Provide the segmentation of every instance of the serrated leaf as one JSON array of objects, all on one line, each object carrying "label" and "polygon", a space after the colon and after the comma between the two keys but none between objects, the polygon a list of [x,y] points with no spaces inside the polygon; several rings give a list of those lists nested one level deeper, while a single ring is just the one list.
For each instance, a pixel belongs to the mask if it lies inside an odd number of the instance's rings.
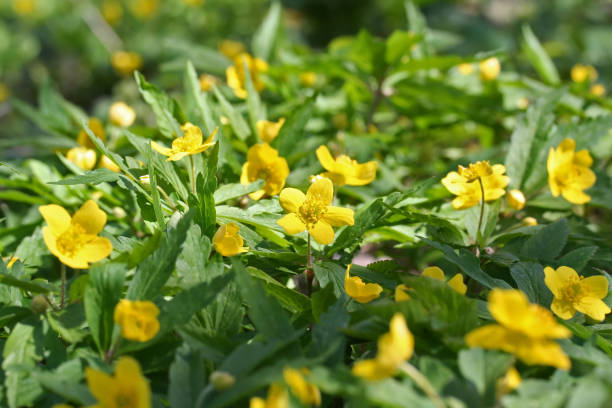
[{"label": "serrated leaf", "polygon": [[521,254],[526,257],[550,262],[556,258],[561,252],[565,246],[569,235],[569,228],[567,219],[562,218],[553,223],[547,225],[529,238],[525,242],[521,250]]},{"label": "serrated leaf", "polygon": [[599,249],[597,246],[586,246],[584,247],[580,247],[568,252],[561,257],[557,261],[558,266],[568,266],[574,269],[579,272],[584,268]]},{"label": "serrated leaf", "polygon": [[543,267],[541,264],[533,262],[516,262],[510,268],[510,273],[517,284],[518,288],[528,296],[530,302],[539,304],[546,307],[550,307],[553,297],[551,292],[544,282],[544,274]]},{"label": "serrated leaf", "polygon": [[214,199],[215,205],[221,204],[226,201],[246,195],[256,191],[262,188],[265,183],[265,180],[255,180],[257,181],[245,185],[237,183],[233,183],[225,184],[219,187],[214,193]]},{"label": "serrated leaf", "polygon": [[81,175],[77,175],[53,182],[51,182],[48,184],[65,185],[89,184],[96,185],[105,182],[113,182],[118,180],[120,176],[119,174],[110,170],[104,168],[100,168],[90,171],[88,171]]},{"label": "serrated leaf", "polygon": [[143,98],[151,107],[156,116],[158,128],[161,133],[169,139],[173,139],[182,135],[181,125],[188,121],[177,102],[172,98],[168,96],[151,83],[147,82],[143,75],[135,71],[134,76],[140,92]]}]

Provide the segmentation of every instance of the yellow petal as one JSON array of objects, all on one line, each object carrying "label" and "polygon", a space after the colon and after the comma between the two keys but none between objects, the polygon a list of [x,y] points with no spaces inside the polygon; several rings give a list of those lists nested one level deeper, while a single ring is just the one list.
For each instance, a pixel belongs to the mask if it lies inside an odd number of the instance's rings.
[{"label": "yellow petal", "polygon": [[249,402],[249,408],[266,408],[266,402],[263,398],[257,397],[252,397]]},{"label": "yellow petal", "polygon": [[460,195],[465,193],[466,189],[467,180],[462,176],[458,173],[454,171],[447,173],[447,176],[442,179],[441,182],[446,189],[451,193],[456,195]]},{"label": "yellow petal", "polygon": [[[277,222],[288,234],[293,235],[297,234],[305,230],[307,228],[304,224],[295,213],[290,213],[281,218]],[[282,190],[284,191],[288,189]]]},{"label": "yellow petal", "polygon": [[576,309],[575,308],[573,302],[566,301],[565,299],[554,298],[551,304],[551,311],[561,318],[565,320],[571,319],[575,314]]},{"label": "yellow petal", "polygon": [[371,161],[366,163],[355,165],[355,175],[347,177],[346,184],[355,186],[359,186],[368,184],[372,182],[376,177],[376,173],[378,166],[377,162]]},{"label": "yellow petal", "polygon": [[555,297],[561,297],[563,290],[571,280],[578,281],[579,277],[575,270],[569,267],[563,266],[560,267],[556,270],[548,266],[544,268],[545,279],[544,280],[547,286],[551,291]]},{"label": "yellow petal", "polygon": [[72,218],[72,223],[81,226],[87,234],[96,235],[101,232],[105,225],[107,220],[107,216],[105,212],[100,209],[95,201],[88,199],[74,215]]},{"label": "yellow petal", "polygon": [[462,274],[459,273],[452,277],[448,282],[448,285],[452,288],[457,292],[463,295],[465,295],[466,291],[467,291],[467,287],[464,283]]},{"label": "yellow petal", "polygon": [[306,196],[299,190],[294,188],[284,188],[281,192],[279,196],[279,202],[283,209],[288,212],[293,213],[297,213],[300,207],[304,202],[306,200]]},{"label": "yellow petal", "polygon": [[333,198],[333,186],[332,181],[326,178],[321,178],[312,183],[309,188],[306,195],[306,200],[311,201],[315,201],[321,205],[325,206],[329,206]]},{"label": "yellow petal", "polygon": [[424,276],[432,278],[438,280],[443,281],[445,280],[445,276],[443,271],[438,267],[436,266],[432,266],[434,267],[429,267],[425,269],[422,273],[422,276]]},{"label": "yellow petal", "polygon": [[308,231],[317,242],[321,244],[327,245],[332,243],[334,239],[334,232],[332,227],[326,221],[320,220],[312,227]]},{"label": "yellow petal", "polygon": [[76,254],[74,258],[78,262],[91,263],[96,262],[100,260],[109,256],[112,251],[112,246],[111,242],[107,238],[101,237],[95,237],[94,239],[83,246]]},{"label": "yellow petal", "polygon": [[520,342],[516,348],[515,355],[524,362],[530,365],[547,365],[559,368],[559,369],[568,370],[571,366],[571,362],[558,343],[548,340],[537,340],[533,341]]},{"label": "yellow petal", "polygon": [[69,213],[62,207],[55,204],[39,206],[39,211],[46,222],[49,226],[50,230],[54,235],[58,235],[67,230],[70,226],[71,221],[71,217]]},{"label": "yellow petal", "polygon": [[511,340],[511,332],[507,329],[500,325],[494,324],[489,324],[475,329],[468,333],[465,337],[466,344],[470,347],[479,347],[487,349],[499,349],[509,351],[503,346],[508,344]]},{"label": "yellow petal", "polygon": [[561,191],[562,196],[571,203],[576,204],[584,204],[590,201],[591,197],[580,190],[564,188]]},{"label": "yellow petal", "polygon": [[331,172],[334,172],[336,169],[336,162],[331,154],[329,150],[325,145],[320,145],[316,151],[316,155],[322,167]]},{"label": "yellow petal", "polygon": [[580,281],[582,291],[590,296],[595,298],[602,299],[607,296],[608,292],[608,280],[603,276],[592,276],[584,279]]},{"label": "yellow petal", "polygon": [[589,296],[581,298],[576,306],[577,310],[594,319],[600,321],[604,320],[606,314],[610,313],[611,309],[600,299],[593,297],[587,297]]},{"label": "yellow petal", "polygon": [[157,143],[153,141],[151,141],[151,147],[155,150],[163,155],[168,156],[170,156],[172,149],[162,146]]},{"label": "yellow petal", "polygon": [[372,359],[367,359],[356,362],[352,369],[352,373],[357,376],[367,379],[367,380],[376,381],[391,377],[395,374],[395,370],[378,364],[376,360]]},{"label": "yellow petal", "polygon": [[528,318],[531,314],[529,301],[524,293],[519,290],[506,290],[497,288],[492,290],[489,295],[488,306],[489,310],[494,318],[501,324],[506,327],[518,330],[524,329],[524,319]]},{"label": "yellow petal", "polygon": [[400,285],[397,285],[394,293],[394,297],[396,302],[406,301],[410,300],[410,296],[407,292],[409,288],[407,285],[403,284],[398,284]]},{"label": "yellow petal", "polygon": [[110,398],[109,390],[113,390],[115,388],[114,379],[109,375],[99,370],[89,367],[85,367],[85,375],[88,386],[91,393],[101,403],[100,406],[106,406],[102,403],[111,399]]},{"label": "yellow petal", "polygon": [[326,222],[333,226],[339,227],[345,225],[354,225],[354,213],[352,209],[342,208],[341,207],[329,206],[323,218]]},{"label": "yellow petal", "polygon": [[380,285],[373,283],[364,283],[361,278],[356,276],[352,277],[350,275],[350,269],[353,264],[349,264],[346,270],[344,284],[345,291],[348,295],[359,303],[367,303],[379,297],[383,289]]}]

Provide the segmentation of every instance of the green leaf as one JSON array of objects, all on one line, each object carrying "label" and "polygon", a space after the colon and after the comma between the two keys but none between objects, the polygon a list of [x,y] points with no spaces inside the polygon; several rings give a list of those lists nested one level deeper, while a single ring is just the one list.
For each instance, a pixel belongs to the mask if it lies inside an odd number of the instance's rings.
[{"label": "green leaf", "polygon": [[507,371],[513,363],[514,359],[511,355],[498,351],[484,350],[480,348],[472,348],[465,350],[461,350],[458,355],[458,363],[461,374],[475,385],[482,400],[482,406],[491,406],[495,405],[497,386],[497,382]]},{"label": "green leaf", "polygon": [[124,286],[125,274],[127,266],[121,263],[96,263],[89,269],[89,283],[85,293],[84,299],[85,313],[90,331],[100,353],[107,351],[110,347],[114,325],[114,321],[113,316],[115,307],[121,298]]},{"label": "green leaf", "polygon": [[518,288],[526,294],[531,302],[539,304],[546,307],[550,307],[552,300],[552,294],[550,289],[545,285],[543,268],[541,264],[533,262],[519,262],[512,265],[510,269],[510,273],[517,284]]},{"label": "green leaf", "polygon": [[569,228],[567,219],[563,218],[555,222],[547,225],[541,229],[535,234],[526,240],[521,250],[522,255],[529,258],[550,262],[556,258],[561,252],[565,246],[569,235]]},{"label": "green leaf", "polygon": [[306,124],[312,116],[314,109],[313,102],[305,102],[302,106],[289,117],[286,122],[281,128],[277,137],[273,140],[272,145],[274,147],[278,150],[280,156],[287,157],[298,152],[302,152],[301,142],[305,136],[306,128]]},{"label": "green leaf", "polygon": [[216,143],[207,158],[203,175],[198,175],[197,192],[199,201],[198,208],[199,211],[196,216],[196,222],[200,225],[203,234],[212,239],[216,229],[216,223],[217,211],[215,205],[214,193],[217,188],[217,174],[219,154],[219,143]]},{"label": "green leaf", "polygon": [[279,29],[282,7],[279,1],[273,1],[269,10],[261,25],[253,35],[251,46],[255,56],[267,61],[269,61],[272,55],[276,41],[277,34]]},{"label": "green leaf", "polygon": [[[218,123],[214,118],[213,112],[206,96],[201,90],[199,81],[194,67],[191,61],[187,61],[185,69],[186,81],[186,90],[188,94],[195,103],[200,114],[201,123],[204,124],[204,128],[207,134],[211,134],[218,125]],[[223,132],[223,128],[218,128],[219,140]]]},{"label": "green leaf", "polygon": [[257,180],[253,182],[246,185],[235,183],[224,184],[217,189],[214,193],[214,201],[215,205],[217,205],[235,198],[238,198],[256,191],[262,188],[265,183],[265,180]]},{"label": "green leaf", "polygon": [[36,348],[34,340],[34,332],[35,326],[17,323],[4,343],[2,368],[4,371],[4,384],[6,388],[5,394],[7,403],[9,408],[16,408],[24,406],[32,406],[32,404],[41,392],[41,388],[37,380],[30,375],[39,357],[36,352]]},{"label": "green leaf", "polygon": [[523,25],[522,30],[522,49],[542,80],[549,85],[558,85],[560,82],[560,77],[553,62],[541,45],[531,29],[528,25]]},{"label": "green leaf", "polygon": [[412,47],[420,41],[421,37],[418,36],[411,32],[396,30],[386,40],[385,60],[390,65],[397,63],[405,56],[409,56]]},{"label": "green leaf", "polygon": [[584,247],[580,247],[568,252],[561,257],[557,261],[557,265],[562,266],[568,266],[574,269],[579,272],[584,268],[599,249],[597,246],[586,246]]},{"label": "green leaf", "polygon": [[73,344],[77,343],[87,336],[87,332],[83,328],[85,321],[85,311],[82,303],[73,303],[59,311],[47,311],[47,317],[50,326],[65,342]]},{"label": "green leaf", "polygon": [[168,96],[151,83],[147,82],[143,75],[136,71],[134,74],[140,92],[144,99],[151,107],[156,117],[159,131],[168,138],[173,139],[182,136],[181,125],[188,121],[177,102],[172,98]]},{"label": "green leaf", "polygon": [[45,282],[33,281],[25,280],[17,278],[11,275],[10,271],[6,267],[5,263],[0,261],[0,284],[2,284],[18,288],[35,293],[46,293],[54,291],[58,289],[54,286]]},{"label": "green leaf", "polygon": [[90,171],[88,171],[83,174],[65,178],[65,179],[53,182],[47,184],[66,185],[89,184],[96,185],[105,182],[114,182],[118,180],[120,176],[118,173],[112,171],[105,168],[101,168]]},{"label": "green leaf", "polygon": [[213,85],[212,88],[215,95],[220,104],[224,114],[229,118],[230,125],[240,140],[245,140],[251,135],[251,131],[247,123],[240,113],[231,105],[219,90],[216,85]]},{"label": "green leaf", "polygon": [[309,298],[293,289],[289,288],[262,271],[253,267],[249,267],[248,271],[250,275],[265,284],[266,293],[270,294],[276,298],[284,308],[294,314],[303,313],[310,310],[311,306],[311,303]]},{"label": "green leaf", "polygon": [[168,399],[171,407],[196,407],[196,401],[201,390],[206,382],[204,365],[204,361],[200,352],[190,347],[187,343],[183,343],[176,351],[174,360],[170,367],[168,374],[169,385],[168,390]]}]

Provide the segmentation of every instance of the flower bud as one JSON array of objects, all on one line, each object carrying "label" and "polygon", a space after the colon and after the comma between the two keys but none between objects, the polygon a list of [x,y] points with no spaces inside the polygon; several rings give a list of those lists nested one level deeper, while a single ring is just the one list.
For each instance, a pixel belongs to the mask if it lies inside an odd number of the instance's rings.
[{"label": "flower bud", "polygon": [[150,176],[147,174],[140,176],[139,179],[140,183],[146,188],[150,188]]},{"label": "flower bud", "polygon": [[495,79],[500,74],[501,68],[499,60],[495,57],[491,57],[480,62],[479,66],[480,70],[480,75],[482,80],[489,81]]},{"label": "flower bud", "polygon": [[589,90],[590,94],[597,97],[601,97],[605,95],[606,91],[604,85],[600,84],[595,84],[591,86]]},{"label": "flower bud", "polygon": [[231,387],[235,382],[235,377],[228,373],[223,371],[214,371],[210,376],[209,380],[210,382],[216,390],[221,391]]},{"label": "flower bud", "polygon": [[83,170],[91,170],[95,166],[96,160],[96,151],[82,147],[76,147],[69,150],[66,155],[67,160],[71,162]]},{"label": "flower bud", "polygon": [[299,79],[302,85],[306,87],[311,87],[315,85],[317,80],[317,76],[315,72],[307,71],[309,72],[304,72],[299,74]]},{"label": "flower bud", "polygon": [[32,298],[31,305],[31,309],[34,313],[38,314],[42,314],[43,313],[48,309],[49,305],[49,304],[43,295],[36,295]]},{"label": "flower bud", "polygon": [[114,172],[119,172],[120,168],[108,157],[109,156],[103,155],[100,160],[98,167],[107,169]]},{"label": "flower bud", "polygon": [[117,206],[112,209],[113,214],[118,218],[123,218],[127,215],[125,211],[125,210],[120,207]]},{"label": "flower bud", "polygon": [[117,126],[122,127],[128,127],[132,125],[136,117],[135,111],[128,105],[123,102],[116,102],[111,105],[109,112],[109,116],[111,123]]},{"label": "flower bud", "polygon": [[538,224],[537,220],[533,217],[527,217],[522,220],[522,224],[525,226],[534,226],[538,225]]},{"label": "flower bud", "polygon": [[524,194],[519,190],[518,189],[514,189],[509,191],[507,198],[507,203],[508,201],[509,206],[518,211],[524,208],[526,201]]}]

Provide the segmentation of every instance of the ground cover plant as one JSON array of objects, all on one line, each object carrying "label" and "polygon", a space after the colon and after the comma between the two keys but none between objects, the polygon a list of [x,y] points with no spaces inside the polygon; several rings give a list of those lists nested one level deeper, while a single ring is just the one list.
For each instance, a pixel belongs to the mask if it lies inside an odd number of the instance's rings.
[{"label": "ground cover plant", "polygon": [[[11,47],[0,46],[4,76],[0,86],[0,119],[5,123],[0,152],[0,297],[1,347],[0,405],[10,407],[383,407],[606,407],[612,406],[612,293],[612,104],[605,91],[606,68],[553,58],[555,47],[540,41],[528,23],[511,33],[519,48],[489,48],[452,52],[458,41],[452,33],[432,28],[421,9],[410,1],[380,7],[397,26],[382,36],[361,28],[355,35],[335,36],[324,48],[312,48],[290,28],[304,17],[276,2],[251,2],[241,12],[237,3],[211,0],[66,2],[15,0],[0,8]],[[54,72],[55,53],[34,58],[35,41],[53,43],[70,55],[75,81],[66,93]],[[195,32],[208,38],[203,45],[189,36]],[[253,14],[244,20],[223,18]]]}]

